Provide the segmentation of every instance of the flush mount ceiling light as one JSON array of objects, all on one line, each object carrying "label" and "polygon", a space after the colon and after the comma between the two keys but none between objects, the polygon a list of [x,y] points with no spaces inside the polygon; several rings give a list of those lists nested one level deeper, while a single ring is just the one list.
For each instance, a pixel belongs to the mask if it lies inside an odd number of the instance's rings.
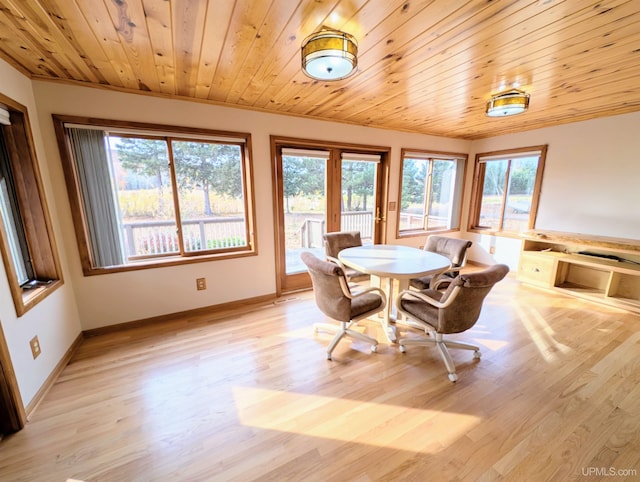
[{"label": "flush mount ceiling light", "polygon": [[501,117],[519,114],[525,112],[528,108],[529,104],[530,94],[517,89],[514,89],[491,96],[491,100],[486,104],[486,115],[490,117]]},{"label": "flush mount ceiling light", "polygon": [[310,77],[319,80],[337,80],[345,78],[352,74],[357,66],[357,44],[355,38],[350,34],[331,29],[324,29],[311,35],[304,40],[301,50],[303,71]]}]

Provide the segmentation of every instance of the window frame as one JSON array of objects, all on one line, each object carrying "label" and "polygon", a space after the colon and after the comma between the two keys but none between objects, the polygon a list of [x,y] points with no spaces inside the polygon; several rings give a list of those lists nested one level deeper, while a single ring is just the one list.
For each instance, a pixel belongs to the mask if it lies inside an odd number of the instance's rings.
[{"label": "window frame", "polygon": [[4,191],[0,194],[0,201],[2,204],[2,216],[9,219],[5,224],[5,233],[11,254],[18,281],[21,286],[25,283],[35,280],[35,274],[29,251],[23,219],[17,194],[16,183],[13,174],[13,170],[9,160],[9,154],[4,137],[4,133],[0,130],[0,182],[4,181],[4,185],[0,188]]},{"label": "window frame", "polygon": [[[420,149],[401,148],[400,161],[399,186],[397,206],[396,233],[397,238],[421,237],[436,233],[447,233],[460,231],[462,224],[462,214],[464,203],[464,183],[466,176],[468,161],[468,154]],[[420,158],[431,161],[436,160],[446,160],[457,161],[456,172],[456,192],[454,192],[454,198],[458,203],[457,227],[448,229],[400,229],[405,158]],[[428,206],[431,195],[431,191],[425,196],[424,205],[424,209],[428,214]]]},{"label": "window frame", "polygon": [[[87,276],[204,262],[257,255],[255,199],[254,187],[251,134],[162,124],[153,124],[52,114],[62,163],[83,272]],[[245,210],[245,227],[247,234],[247,248],[229,248],[224,250],[163,254],[140,257],[129,263],[113,266],[102,267],[94,266],[91,253],[89,232],[83,206],[80,183],[72,152],[73,152],[66,125],[88,126],[87,128],[99,128],[133,131],[137,137],[144,137],[145,133],[152,138],[165,138],[169,144],[173,141],[189,141],[198,140],[221,143],[226,138],[230,139],[228,143],[241,146],[242,163],[241,172],[245,196],[244,202]],[[174,197],[179,196],[175,191]]]},{"label": "window frame", "polygon": [[25,236],[29,257],[28,261],[32,266],[34,284],[27,288],[28,283],[20,285],[15,267],[4,222],[0,221],[0,249],[16,313],[19,318],[62,286],[64,282],[52,225],[34,145],[33,136],[27,108],[21,104],[5,96],[0,93],[0,106],[8,111],[10,115],[11,125],[0,125],[6,148],[8,165],[13,179],[13,186],[21,218],[22,230]]},{"label": "window frame", "polygon": [[[520,238],[521,232],[507,231],[503,229],[504,221],[498,230],[480,225],[480,216],[482,208],[482,200],[486,162],[505,160],[511,161],[510,157],[518,158],[527,153],[538,153],[539,157],[533,189],[527,230],[534,229],[537,215],[548,145],[541,145],[479,153],[475,157],[473,183],[470,209],[469,210],[468,231],[472,232],[510,237]],[[506,205],[506,198],[508,194],[505,189],[501,203],[500,220],[504,220]],[[504,180],[507,186],[509,181],[508,177]]]}]

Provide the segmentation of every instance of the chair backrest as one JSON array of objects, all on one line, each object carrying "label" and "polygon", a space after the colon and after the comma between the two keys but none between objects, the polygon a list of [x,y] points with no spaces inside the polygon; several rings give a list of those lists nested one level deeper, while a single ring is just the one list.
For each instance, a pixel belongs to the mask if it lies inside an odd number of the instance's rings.
[{"label": "chair backrest", "polygon": [[509,266],[502,264],[496,264],[482,271],[461,274],[454,279],[444,293],[440,301],[444,303],[453,293],[456,287],[460,288],[451,305],[438,310],[438,317],[436,331],[443,334],[452,333],[459,333],[472,327],[479,318],[484,300],[495,284],[503,279],[509,273]]},{"label": "chair backrest", "polygon": [[427,239],[424,249],[445,256],[450,259],[453,267],[462,267],[465,260],[467,249],[472,246],[472,242],[467,240],[436,235],[430,235]]},{"label": "chair backrest", "polygon": [[[300,257],[307,267],[312,281],[315,299],[318,307],[325,315],[335,320],[349,322],[351,315],[351,300],[344,294],[343,285],[348,291],[348,285],[346,281],[344,273],[341,267],[334,263],[321,260],[311,253],[307,252],[303,252]],[[344,285],[340,283],[342,278]]]},{"label": "chair backrest", "polygon": [[334,258],[337,258],[340,251],[346,248],[360,246],[362,245],[361,235],[359,231],[346,231],[342,232],[332,232],[324,234],[326,256]]}]

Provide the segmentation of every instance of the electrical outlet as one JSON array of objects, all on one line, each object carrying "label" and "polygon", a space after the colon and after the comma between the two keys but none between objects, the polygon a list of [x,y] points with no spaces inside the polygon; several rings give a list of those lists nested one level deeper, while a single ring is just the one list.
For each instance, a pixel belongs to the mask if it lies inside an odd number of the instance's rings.
[{"label": "electrical outlet", "polygon": [[196,284],[197,290],[206,290],[206,278],[197,278],[196,280]]},{"label": "electrical outlet", "polygon": [[30,345],[32,353],[33,359],[36,359],[41,353],[41,349],[38,338],[36,335],[35,337],[30,340]]},{"label": "electrical outlet", "polygon": [[496,249],[495,246],[490,246],[489,251],[489,252],[491,255],[495,254]]}]

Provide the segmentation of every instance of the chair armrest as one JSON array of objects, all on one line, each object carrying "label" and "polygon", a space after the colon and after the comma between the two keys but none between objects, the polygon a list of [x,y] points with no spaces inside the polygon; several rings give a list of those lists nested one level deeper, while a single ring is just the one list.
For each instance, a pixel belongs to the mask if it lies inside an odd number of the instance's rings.
[{"label": "chair armrest", "polygon": [[369,287],[364,289],[363,289],[353,293],[348,293],[350,294],[345,293],[345,295],[351,299],[354,299],[369,293],[375,292],[382,298],[383,302],[383,306],[386,306],[387,301],[387,297],[384,291],[377,287]]},{"label": "chair armrest", "polygon": [[431,279],[429,288],[433,290],[437,290],[442,279],[450,280],[450,277],[444,276],[445,274],[459,269],[458,267],[455,267],[450,263],[448,268],[433,275]]},{"label": "chair armrest", "polygon": [[346,275],[346,273],[347,268],[338,258],[330,256],[326,256],[326,260],[330,262],[332,262],[340,267]]},{"label": "chair armrest", "polygon": [[467,262],[468,254],[468,249],[466,249],[463,258],[460,263],[457,269],[460,269],[465,267]]},{"label": "chair armrest", "polygon": [[[431,281],[431,284],[430,289],[437,290],[435,291],[448,287],[448,286],[453,280],[453,278],[441,276]],[[446,285],[447,286],[442,286],[442,285]]]},{"label": "chair armrest", "polygon": [[400,303],[403,296],[406,295],[422,301],[435,307],[439,309],[445,308],[452,304],[461,288],[457,286],[453,288],[450,294],[444,302],[440,302],[428,296],[421,292],[413,290],[404,290],[399,293],[396,298],[396,306],[400,306]]},{"label": "chair armrest", "polygon": [[[383,302],[383,306],[386,306],[387,301],[387,297],[384,291],[377,287],[369,287],[353,292],[351,290],[351,285],[348,281],[345,276],[340,278],[340,283],[342,291],[345,297],[353,300],[368,293],[376,292],[382,298]],[[357,287],[359,285],[353,285]]]},{"label": "chair armrest", "polygon": [[330,256],[326,256],[326,260],[332,262],[333,262],[339,266],[344,269],[344,265],[343,264],[338,258]]}]

